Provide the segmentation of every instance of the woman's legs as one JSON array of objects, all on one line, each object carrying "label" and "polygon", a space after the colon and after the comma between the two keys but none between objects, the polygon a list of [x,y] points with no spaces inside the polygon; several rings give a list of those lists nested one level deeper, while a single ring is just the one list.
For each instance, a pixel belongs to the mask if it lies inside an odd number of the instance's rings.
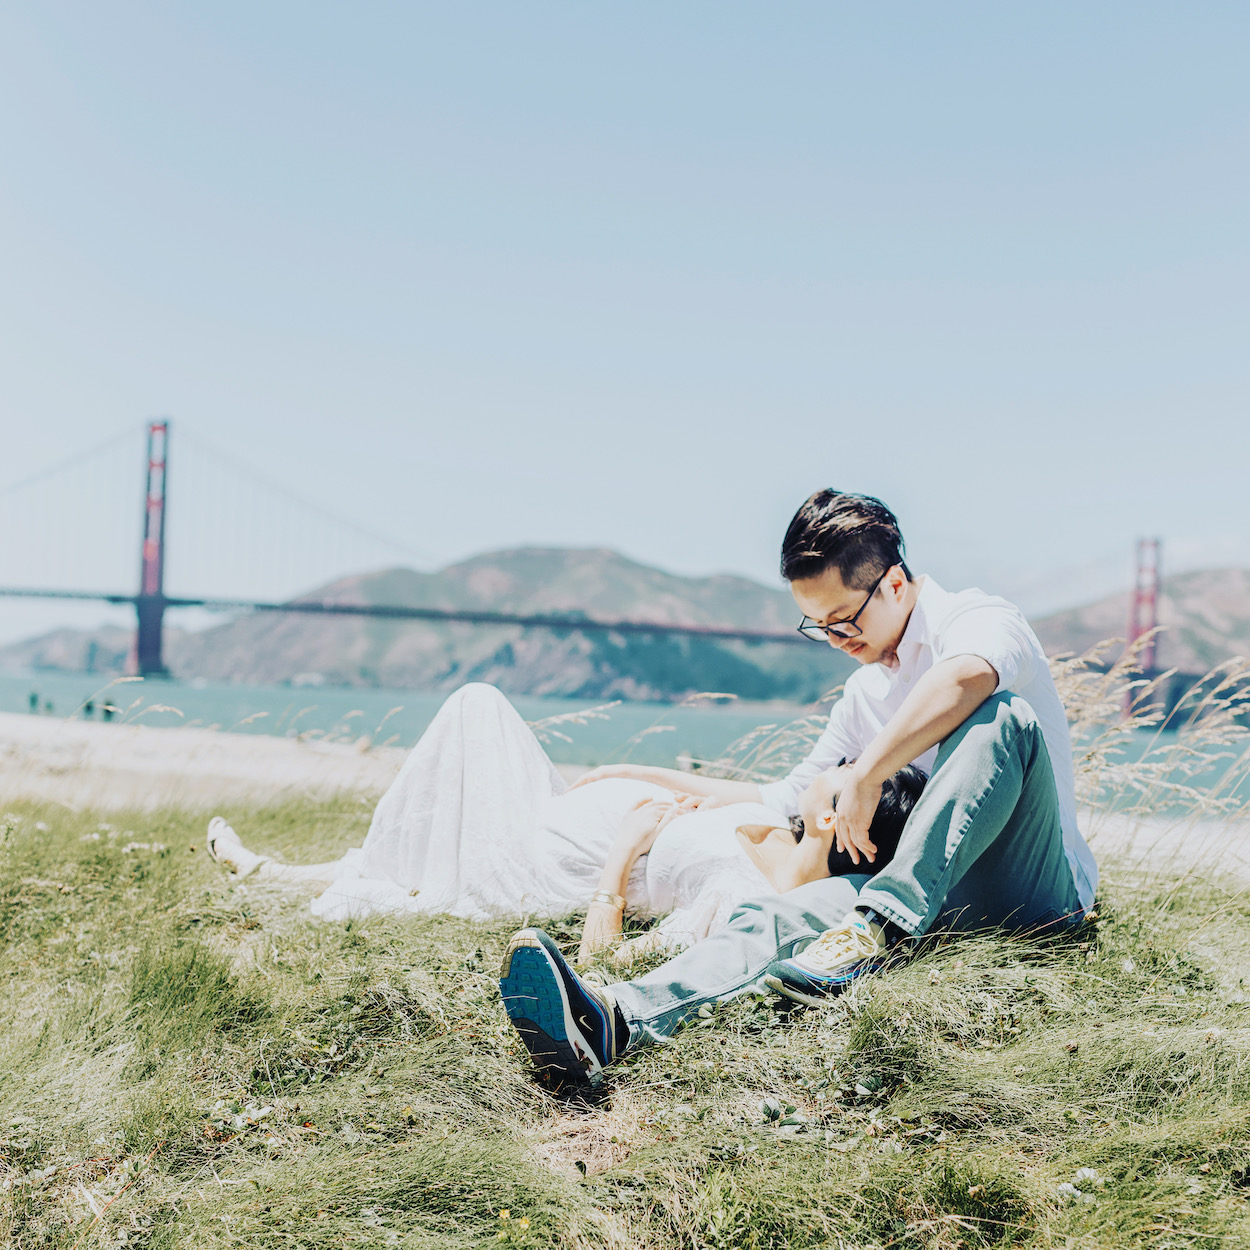
[{"label": "woman's legs", "polygon": [[254,876],[258,880],[303,887],[317,894],[332,882],[339,861],[310,865],[288,865],[278,863],[270,857],[258,855],[244,847],[238,835],[222,817],[213,817],[208,828],[207,847],[211,857],[233,874],[242,877]]},{"label": "woman's legs", "polygon": [[535,845],[544,804],[566,787],[532,731],[500,690],[482,683],[468,683],[450,695],[414,747],[396,779],[376,807],[360,858],[360,876],[373,880],[388,881],[410,894],[419,891],[424,905],[433,910],[493,912],[524,909],[534,873]]},{"label": "woman's legs", "polygon": [[[414,898],[419,893],[424,907],[461,913],[523,909],[534,894],[535,845],[543,804],[566,786],[530,728],[500,690],[471,682],[448,697],[376,807],[367,837],[349,876],[371,884],[388,883]],[[238,875],[299,886],[316,893],[338,880],[340,893],[350,894],[354,887],[337,876],[338,863],[298,866],[278,864],[247,849],[225,821],[215,817],[209,829],[209,853]]]}]

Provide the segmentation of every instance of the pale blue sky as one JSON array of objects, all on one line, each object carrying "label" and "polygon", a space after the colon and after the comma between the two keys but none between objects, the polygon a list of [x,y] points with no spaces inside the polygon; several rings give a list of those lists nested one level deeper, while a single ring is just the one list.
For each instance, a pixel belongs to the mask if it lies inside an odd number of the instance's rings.
[{"label": "pale blue sky", "polygon": [[[784,523],[809,491],[826,484],[878,493],[901,514],[917,565],[947,581],[1053,598],[1055,570],[1125,571],[1138,533],[1161,533],[1172,565],[1250,559],[1246,490],[1250,247],[1250,11],[1244,4],[620,4],[26,3],[0,8],[0,484],[18,479],[82,446],[163,412],[267,473],[443,561],[515,543],[602,544],[681,572],[737,571],[770,581]],[[0,604],[0,637],[34,621]]]}]

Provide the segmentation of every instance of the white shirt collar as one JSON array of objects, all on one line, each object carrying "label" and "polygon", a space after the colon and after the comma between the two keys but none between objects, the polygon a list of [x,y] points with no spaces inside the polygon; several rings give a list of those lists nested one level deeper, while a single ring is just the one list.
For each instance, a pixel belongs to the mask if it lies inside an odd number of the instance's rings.
[{"label": "white shirt collar", "polygon": [[901,666],[905,654],[909,660],[920,647],[931,646],[932,626],[928,616],[928,610],[935,606],[936,599],[946,592],[928,575],[922,575],[916,601],[897,648]]}]

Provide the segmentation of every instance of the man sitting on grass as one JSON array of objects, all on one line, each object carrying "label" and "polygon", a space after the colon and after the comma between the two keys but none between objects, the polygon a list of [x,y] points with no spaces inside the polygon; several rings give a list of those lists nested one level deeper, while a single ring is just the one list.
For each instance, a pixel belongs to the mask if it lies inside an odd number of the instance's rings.
[{"label": "man sitting on grass", "polygon": [[[939,924],[956,930],[998,925],[1033,931],[1074,924],[1091,908],[1097,884],[1097,866],[1077,826],[1073,765],[1067,720],[1040,643],[1016,607],[975,589],[949,594],[928,577],[914,578],[903,560],[904,543],[893,512],[872,497],[822,490],[797,511],[782,542],[781,569],[804,616],[801,631],[844,652],[859,663],[810,756],[783,780],[765,786],[625,765],[601,769],[594,774],[643,777],[719,800],[764,802],[785,816],[802,815],[814,878],[790,891],[742,904],[726,927],[642,977],[601,988],[578,979],[548,935],[535,928],[516,933],[502,964],[501,991],[508,1015],[540,1068],[549,1069],[557,1081],[598,1083],[605,1067],[631,1048],[668,1039],[701,1005],[768,990],[811,1004],[886,964],[904,945]],[[910,762],[930,775],[890,862],[874,872],[877,850],[868,833],[885,780]],[[857,874],[819,879],[834,845],[862,870]]]}]

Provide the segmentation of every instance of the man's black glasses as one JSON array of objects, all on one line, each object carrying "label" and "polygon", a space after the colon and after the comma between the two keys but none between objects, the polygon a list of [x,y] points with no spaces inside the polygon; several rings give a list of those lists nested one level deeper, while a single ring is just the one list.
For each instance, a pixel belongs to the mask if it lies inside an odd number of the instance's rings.
[{"label": "man's black glasses", "polygon": [[797,631],[809,638],[819,642],[824,642],[831,636],[842,638],[851,638],[861,635],[862,631],[856,623],[871,600],[890,569],[886,568],[873,585],[864,602],[854,616],[846,620],[824,625],[814,623],[805,615]]}]

